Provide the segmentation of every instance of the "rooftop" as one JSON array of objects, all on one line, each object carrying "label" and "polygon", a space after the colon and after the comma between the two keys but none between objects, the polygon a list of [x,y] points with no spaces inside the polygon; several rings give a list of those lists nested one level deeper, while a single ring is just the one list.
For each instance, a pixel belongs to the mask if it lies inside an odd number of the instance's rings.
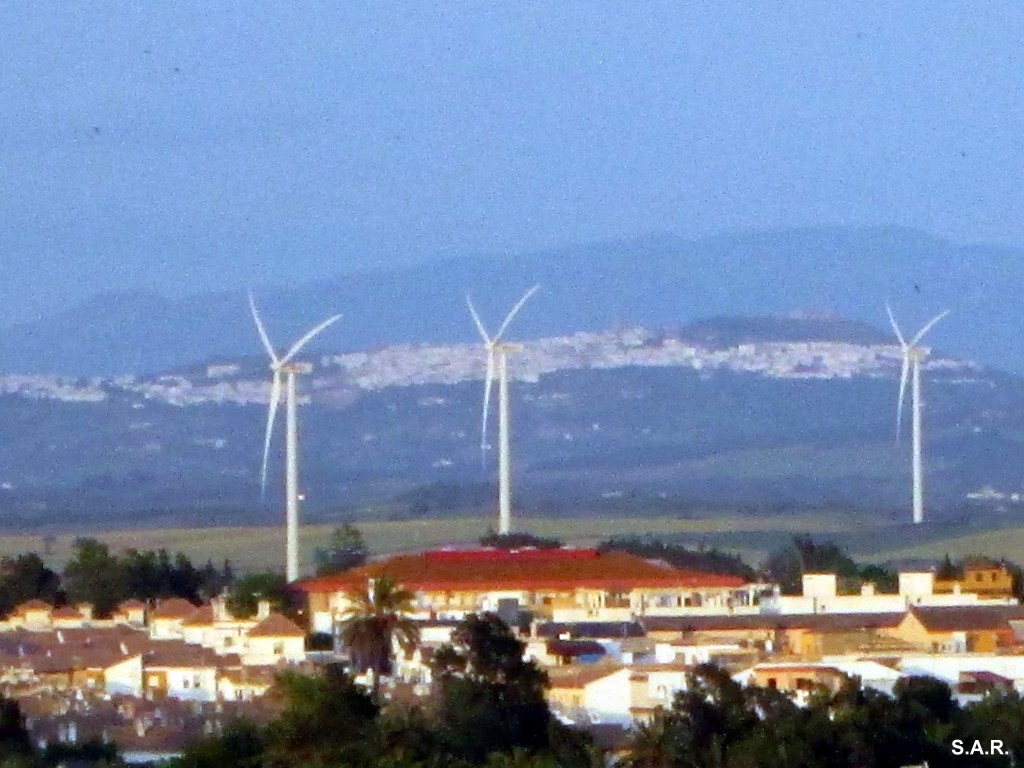
[{"label": "rooftop", "polygon": [[305,637],[305,632],[288,618],[278,613],[272,613],[248,632],[248,637],[271,637],[275,638],[292,637]]},{"label": "rooftop", "polygon": [[734,588],[745,583],[738,577],[681,569],[622,552],[599,552],[593,549],[564,548],[507,550],[486,549],[442,550],[396,556],[338,574],[299,581],[298,588],[308,593],[331,592],[364,587],[368,580],[386,574],[405,587],[414,590],[554,589],[589,588],[607,590],[643,588],[661,588],[672,589],[702,587]]}]

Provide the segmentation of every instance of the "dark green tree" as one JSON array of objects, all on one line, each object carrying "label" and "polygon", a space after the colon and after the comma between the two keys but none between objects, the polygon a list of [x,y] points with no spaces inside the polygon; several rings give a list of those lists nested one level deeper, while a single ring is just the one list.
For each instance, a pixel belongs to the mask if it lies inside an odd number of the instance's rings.
[{"label": "dark green tree", "polygon": [[63,582],[67,599],[72,603],[91,603],[97,617],[106,617],[127,595],[127,587],[125,571],[116,557],[110,554],[107,545],[93,538],[77,538],[74,545],[75,555],[65,568],[63,576]]},{"label": "dark green tree", "polygon": [[0,558],[0,615],[5,615],[18,605],[31,599],[40,599],[51,604],[59,603],[62,596],[60,578],[57,573],[48,568],[40,557],[35,553],[26,553],[18,556]]},{"label": "dark green tree", "polygon": [[289,604],[286,576],[278,572],[266,571],[247,574],[235,580],[227,601],[227,608],[235,618],[249,618],[257,613],[259,601],[268,600],[273,610],[285,611]]},{"label": "dark green tree", "polygon": [[691,549],[684,546],[646,538],[630,537],[608,539],[598,545],[599,551],[623,551],[645,558],[662,560],[677,568],[688,569],[738,576],[752,582],[756,577],[756,571],[738,556],[712,548]]},{"label": "dark green tree", "polygon": [[539,537],[525,532],[512,532],[504,534],[499,534],[490,528],[487,533],[479,539],[479,545],[487,547],[492,547],[498,549],[514,549],[531,547],[539,549],[556,549],[565,545],[559,539]]},{"label": "dark green tree", "polygon": [[178,768],[259,768],[262,764],[263,753],[266,746],[266,730],[247,720],[238,719],[229,723],[220,735],[195,741],[187,747],[184,753],[174,764]]},{"label": "dark green tree", "polygon": [[330,541],[326,547],[316,549],[315,553],[316,571],[317,575],[323,575],[342,572],[366,564],[369,554],[362,534],[360,530],[348,522],[333,531]]},{"label": "dark green tree", "polygon": [[439,649],[434,658],[435,690],[438,718],[451,752],[462,759],[480,763],[492,752],[512,753],[516,748],[534,754],[549,750],[551,715],[544,695],[548,676],[533,662],[523,661],[525,646],[495,614],[470,614],[453,632],[452,643]]},{"label": "dark green tree", "polygon": [[855,589],[864,581],[874,582],[882,591],[894,591],[897,584],[897,575],[891,571],[876,565],[860,566],[841,547],[830,541],[818,542],[810,536],[797,535],[791,545],[771,553],[762,565],[762,578],[779,584],[784,594],[799,594],[802,588],[802,576],[806,573],[826,572],[837,574],[840,589]]},{"label": "dark green tree", "polygon": [[33,755],[33,749],[30,738],[20,706],[15,700],[0,695],[0,760],[4,764],[18,765],[20,760],[24,760]]},{"label": "dark green tree", "polygon": [[291,768],[298,765],[307,768],[334,768],[338,766],[372,766],[380,752],[376,719],[379,710],[369,695],[353,681],[340,665],[330,663],[317,676],[309,676],[288,672],[280,674],[277,685],[285,703],[284,712],[269,726],[262,765],[266,768]]}]

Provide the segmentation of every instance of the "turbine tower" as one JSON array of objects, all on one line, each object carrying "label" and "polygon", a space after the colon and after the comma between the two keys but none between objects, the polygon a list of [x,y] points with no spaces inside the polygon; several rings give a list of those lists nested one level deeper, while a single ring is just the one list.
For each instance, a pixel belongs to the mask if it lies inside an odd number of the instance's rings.
[{"label": "turbine tower", "polygon": [[310,365],[294,362],[294,358],[304,346],[325,329],[341,318],[340,314],[331,316],[299,338],[281,357],[277,355],[261,320],[251,292],[249,298],[250,310],[262,343],[270,358],[270,368],[272,372],[272,386],[267,419],[261,469],[261,497],[265,492],[269,451],[278,407],[282,394],[282,376],[285,380],[286,422],[286,468],[285,475],[286,497],[286,578],[289,583],[298,579],[298,526],[300,497],[298,487],[298,452],[296,376],[310,371]]},{"label": "turbine tower", "polygon": [[934,317],[908,342],[904,339],[890,307],[886,304],[886,310],[902,351],[902,364],[897,415],[896,435],[898,440],[901,428],[903,406],[909,376],[911,383],[912,420],[912,507],[914,525],[923,522],[924,511],[923,502],[923,469],[922,452],[921,387],[920,364],[927,355],[928,350],[918,345],[927,332],[948,314],[948,310]]},{"label": "turbine tower", "polygon": [[511,527],[510,462],[510,421],[508,387],[508,372],[507,355],[516,348],[503,341],[503,336],[513,319],[530,297],[540,288],[536,284],[524,294],[508,313],[498,330],[493,336],[489,335],[470,298],[467,294],[467,304],[475,324],[483,340],[487,356],[487,363],[482,412],[481,451],[483,456],[487,447],[487,424],[492,384],[497,372],[499,386],[498,392],[499,440],[499,506],[498,532],[501,536],[510,533]]}]

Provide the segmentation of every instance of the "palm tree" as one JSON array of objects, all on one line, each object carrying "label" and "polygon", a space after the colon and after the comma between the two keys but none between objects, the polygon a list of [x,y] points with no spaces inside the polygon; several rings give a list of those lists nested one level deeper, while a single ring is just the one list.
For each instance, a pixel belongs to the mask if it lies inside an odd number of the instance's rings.
[{"label": "palm tree", "polygon": [[371,671],[373,675],[373,697],[375,701],[379,700],[381,676],[390,674],[392,670],[392,656],[395,645],[407,653],[416,646],[419,640],[419,630],[415,622],[407,616],[413,612],[413,593],[398,586],[394,580],[385,574],[378,578],[370,580],[366,589],[351,589],[347,595],[350,607],[344,616],[341,632],[342,643],[348,648],[353,667],[360,672]]}]

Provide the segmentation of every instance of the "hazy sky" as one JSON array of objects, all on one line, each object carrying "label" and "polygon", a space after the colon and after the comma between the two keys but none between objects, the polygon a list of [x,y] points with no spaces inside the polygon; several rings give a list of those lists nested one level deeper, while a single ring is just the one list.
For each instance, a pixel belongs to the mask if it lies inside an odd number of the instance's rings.
[{"label": "hazy sky", "polygon": [[728,230],[825,223],[910,225],[957,241],[1024,244],[1021,185],[1024,180],[1024,3],[882,3],[562,2],[454,3],[177,1],[170,3],[57,2],[9,0],[0,10],[0,324],[36,317],[103,288],[151,287],[173,295],[207,288],[293,281],[445,253],[496,253],[649,233],[710,234]]}]

